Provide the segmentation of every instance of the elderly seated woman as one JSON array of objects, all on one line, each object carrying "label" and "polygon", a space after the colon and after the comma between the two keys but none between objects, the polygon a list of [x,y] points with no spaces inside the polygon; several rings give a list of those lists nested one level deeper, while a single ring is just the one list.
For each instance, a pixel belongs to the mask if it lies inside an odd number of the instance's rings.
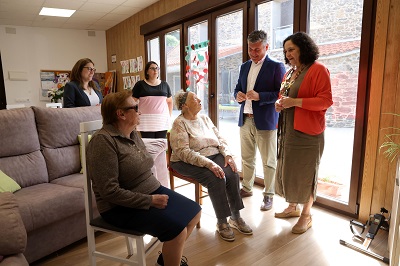
[{"label": "elderly seated woman", "polygon": [[181,261],[184,246],[185,242],[200,219],[201,213],[201,207],[195,202],[169,189],[162,186],[152,173],[153,159],[147,151],[143,142],[135,130],[140,121],[140,114],[138,110],[138,102],[133,99],[131,91],[125,90],[121,92],[109,94],[105,97],[101,109],[103,120],[103,127],[94,134],[88,145],[87,156],[88,173],[92,182],[98,209],[103,219],[114,226],[134,230],[157,237],[163,244],[162,251],[157,260],[158,265],[169,265],[173,266],[186,265],[186,261]]},{"label": "elderly seated woman", "polygon": [[[220,135],[217,129],[208,116],[199,113],[202,107],[201,101],[194,92],[181,92],[175,96],[175,106],[182,112],[174,121],[170,134],[170,142],[172,150],[171,161],[171,167],[179,173],[197,180],[201,184],[208,189],[208,193],[214,208],[217,219],[217,231],[222,239],[228,241],[235,241],[235,236],[231,226],[243,234],[250,235],[253,233],[251,229],[240,216],[240,210],[244,208],[242,200],[239,193],[239,177],[235,163],[228,148],[226,140]],[[228,222],[226,217],[230,217]]]}]

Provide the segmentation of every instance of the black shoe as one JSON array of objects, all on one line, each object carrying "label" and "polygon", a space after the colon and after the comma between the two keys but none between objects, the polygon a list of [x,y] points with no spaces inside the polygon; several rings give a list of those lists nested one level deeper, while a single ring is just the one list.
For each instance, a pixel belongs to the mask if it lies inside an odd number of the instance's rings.
[{"label": "black shoe", "polygon": [[160,251],[158,252],[159,256],[157,260],[157,265],[155,266],[164,266],[164,263],[162,254]]},{"label": "black shoe", "polygon": [[[159,256],[157,260],[157,266],[164,266],[164,263],[162,254],[159,250]],[[186,257],[184,256],[182,256],[180,266],[188,266],[188,262],[187,264],[188,261]]]}]

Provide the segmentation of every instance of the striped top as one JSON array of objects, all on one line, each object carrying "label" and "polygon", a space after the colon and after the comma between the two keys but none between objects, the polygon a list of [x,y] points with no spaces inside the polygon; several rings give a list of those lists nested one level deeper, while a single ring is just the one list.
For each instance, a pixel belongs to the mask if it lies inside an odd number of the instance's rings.
[{"label": "striped top", "polygon": [[133,97],[139,99],[139,110],[141,114],[140,119],[140,123],[137,127],[137,131],[149,132],[153,132],[167,130],[170,128],[171,123],[171,119],[168,106],[166,99],[172,96],[171,91],[169,85],[165,81],[161,81],[160,85],[154,86],[147,84],[143,79],[135,84],[133,91]]}]

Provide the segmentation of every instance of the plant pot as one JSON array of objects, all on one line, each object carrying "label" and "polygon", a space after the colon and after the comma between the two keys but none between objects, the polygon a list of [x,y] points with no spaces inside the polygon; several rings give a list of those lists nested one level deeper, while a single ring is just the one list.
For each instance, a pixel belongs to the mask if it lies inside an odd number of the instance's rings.
[{"label": "plant pot", "polygon": [[339,198],[342,194],[342,192],[344,185],[342,184],[335,183],[318,180],[317,190],[318,192],[319,193],[323,195],[335,198]]}]

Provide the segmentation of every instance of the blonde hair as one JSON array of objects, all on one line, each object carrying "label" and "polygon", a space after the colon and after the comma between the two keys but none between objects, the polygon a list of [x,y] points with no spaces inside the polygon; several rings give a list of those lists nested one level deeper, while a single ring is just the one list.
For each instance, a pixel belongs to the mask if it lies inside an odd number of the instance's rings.
[{"label": "blonde hair", "polygon": [[189,93],[190,92],[183,92],[183,91],[175,95],[175,105],[178,110],[182,110],[182,106],[186,103],[187,97]]}]

